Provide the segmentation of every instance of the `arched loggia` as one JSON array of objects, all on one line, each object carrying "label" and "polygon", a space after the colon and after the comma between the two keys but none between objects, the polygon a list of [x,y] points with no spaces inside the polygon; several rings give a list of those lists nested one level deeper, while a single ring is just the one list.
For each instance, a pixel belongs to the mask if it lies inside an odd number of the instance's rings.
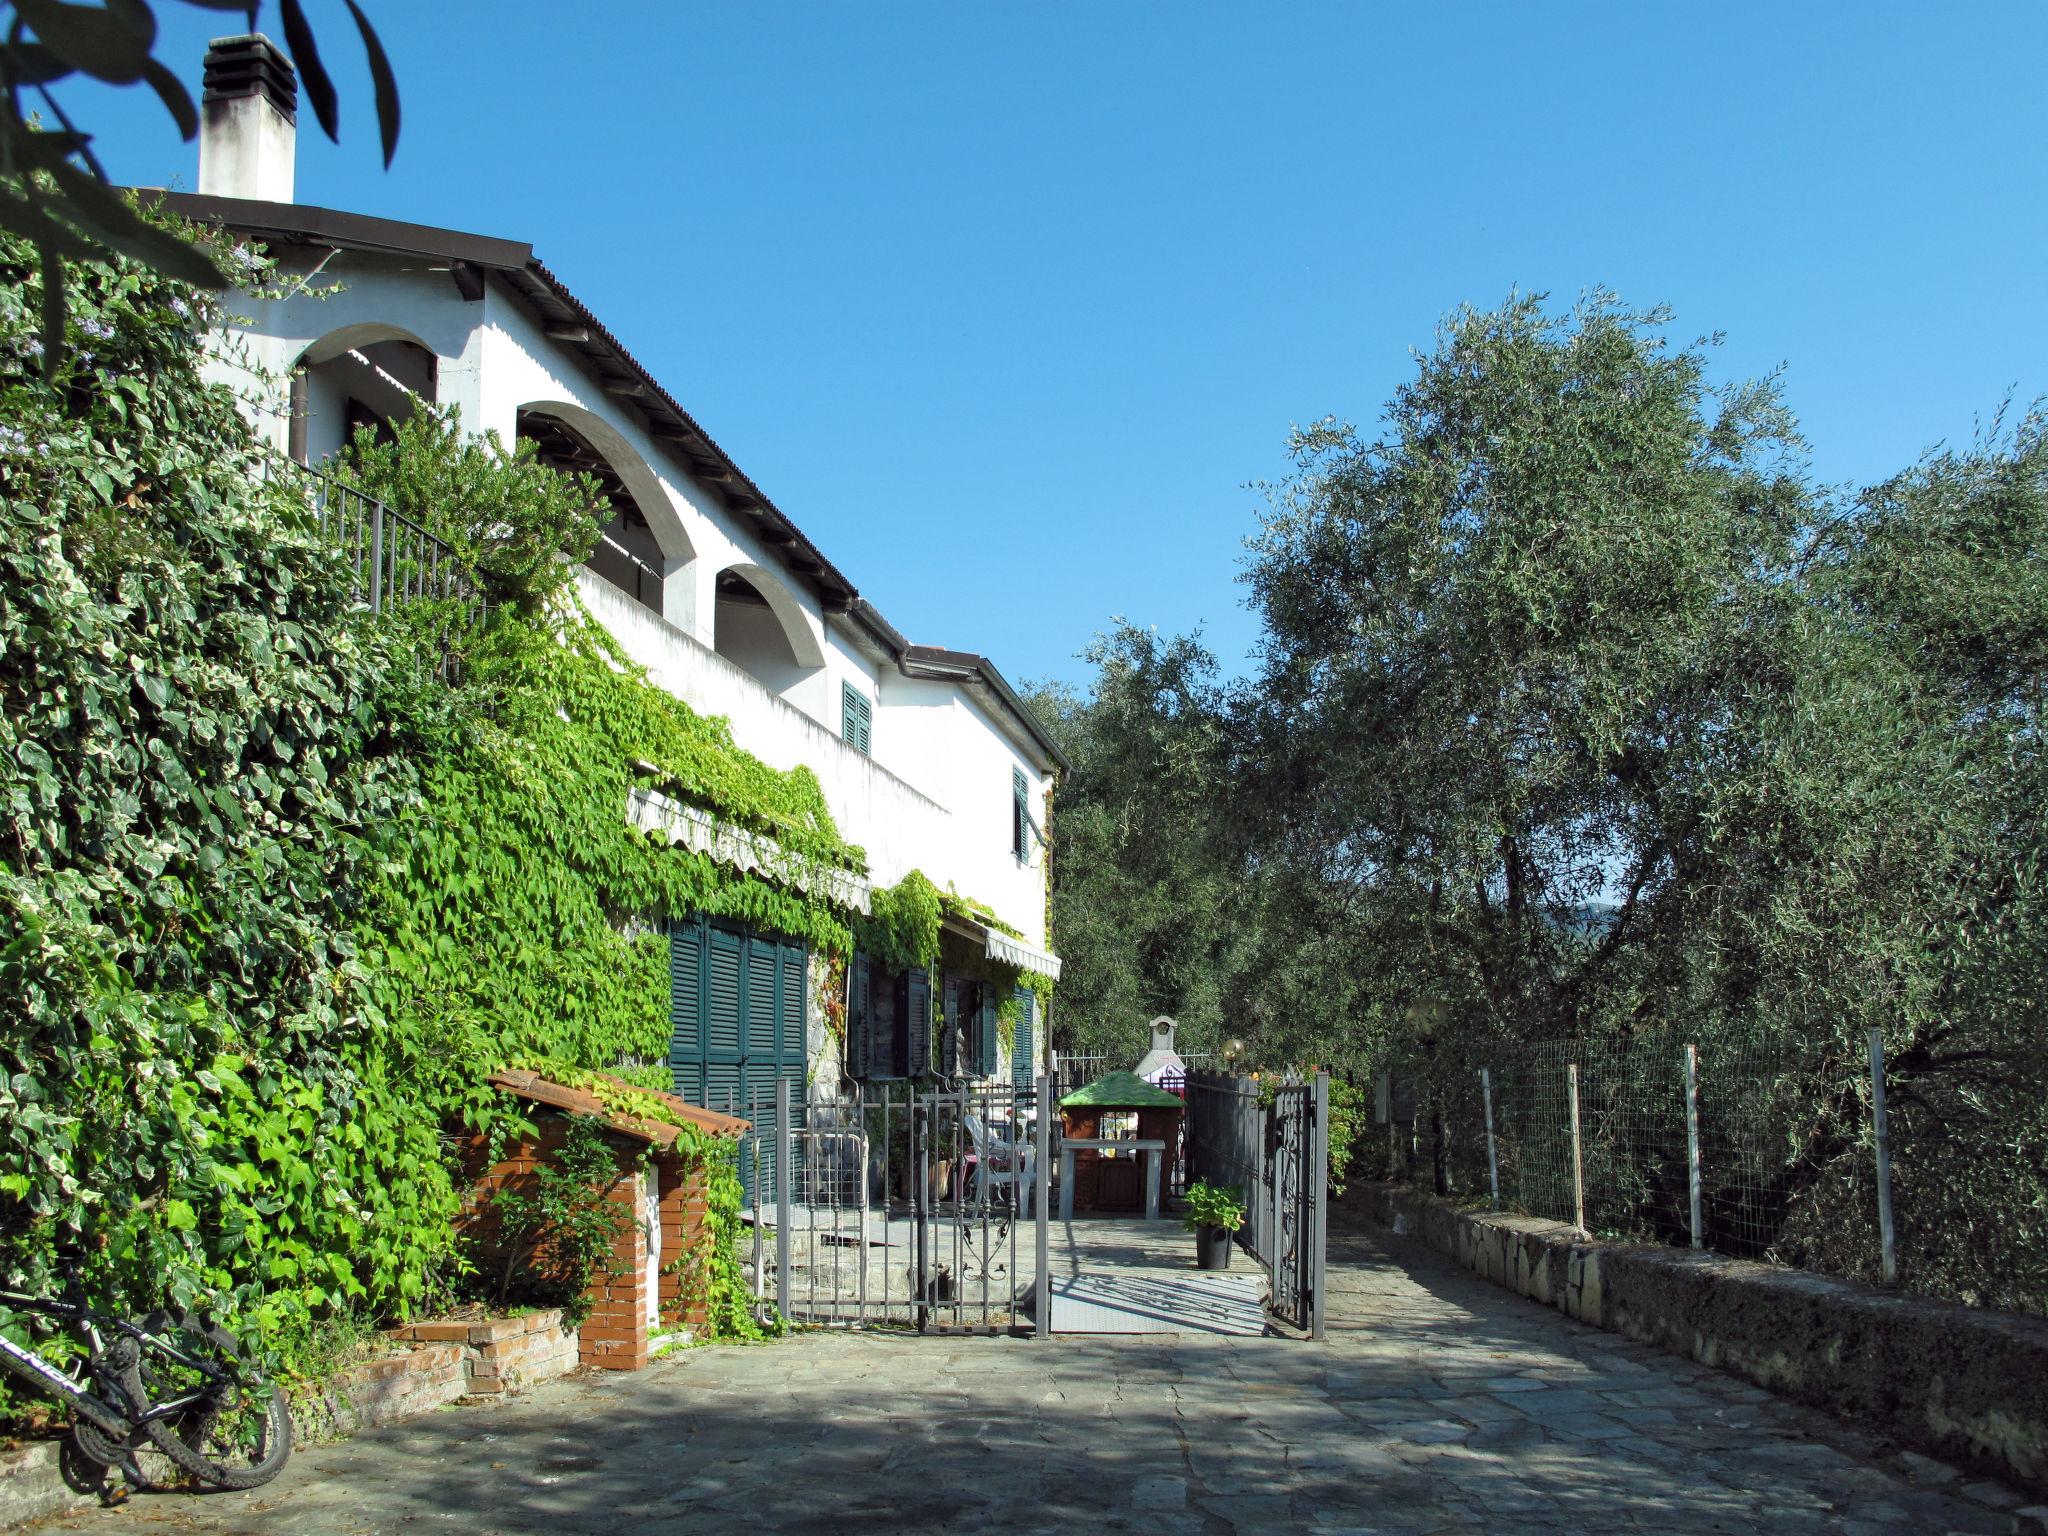
[{"label": "arched loggia", "polygon": [[307,347],[293,369],[288,450],[297,463],[312,465],[339,453],[360,426],[385,435],[409,416],[419,402],[437,400],[439,358],[417,335],[396,325],[366,321],[331,331]]},{"label": "arched loggia", "polygon": [[715,585],[714,648],[778,694],[824,664],[822,636],[796,596],[778,576],[754,564],[733,564],[720,571]]},{"label": "arched loggia", "polygon": [[[679,516],[651,467],[613,426],[591,412],[566,402],[542,401],[521,406],[517,418],[517,435],[534,443],[541,459],[564,471],[579,471],[596,477],[613,511],[587,564],[594,572],[657,614],[669,610],[668,576],[695,558],[695,549]],[[692,615],[670,613],[671,618],[686,629]]]}]

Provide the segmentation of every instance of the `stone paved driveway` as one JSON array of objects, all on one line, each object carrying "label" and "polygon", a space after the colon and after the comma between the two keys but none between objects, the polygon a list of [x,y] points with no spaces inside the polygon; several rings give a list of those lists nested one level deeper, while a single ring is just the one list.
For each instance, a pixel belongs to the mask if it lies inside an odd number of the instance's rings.
[{"label": "stone paved driveway", "polygon": [[816,1334],[765,1347],[697,1350],[631,1378],[579,1375],[505,1404],[458,1408],[297,1456],[277,1485],[248,1495],[151,1498],[50,1523],[50,1529],[342,1536],[411,1532],[1060,1532],[1517,1532],[2042,1533],[2028,1497],[1880,1446],[1731,1379],[1576,1325],[1448,1267],[1418,1248],[1343,1225],[1333,1240],[1329,1342],[1181,1337],[945,1341],[883,1335]]}]

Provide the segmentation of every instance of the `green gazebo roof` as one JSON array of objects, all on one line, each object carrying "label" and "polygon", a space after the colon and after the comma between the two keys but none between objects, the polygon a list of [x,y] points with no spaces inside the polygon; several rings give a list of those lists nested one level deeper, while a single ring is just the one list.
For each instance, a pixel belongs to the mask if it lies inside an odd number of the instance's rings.
[{"label": "green gazebo roof", "polygon": [[1060,1101],[1060,1107],[1139,1108],[1161,1107],[1184,1108],[1184,1101],[1175,1095],[1146,1082],[1133,1071],[1121,1071],[1109,1074],[1064,1096]]}]

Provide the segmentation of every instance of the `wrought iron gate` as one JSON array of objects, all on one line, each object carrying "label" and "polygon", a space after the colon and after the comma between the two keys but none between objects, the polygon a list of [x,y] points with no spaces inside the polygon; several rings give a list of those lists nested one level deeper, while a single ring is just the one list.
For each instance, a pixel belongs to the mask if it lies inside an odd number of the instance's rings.
[{"label": "wrought iron gate", "polygon": [[1267,1113],[1272,1188],[1271,1309],[1276,1318],[1317,1337],[1322,1336],[1326,1239],[1328,1078],[1319,1072],[1308,1082],[1278,1087]]},{"label": "wrought iron gate", "polygon": [[849,1083],[833,1094],[785,1077],[733,1103],[731,1111],[752,1122],[739,1147],[747,1193],[741,1261],[751,1278],[758,1309],[802,1324],[857,1327],[900,1326],[930,1333],[1007,1332],[1033,1328],[1046,1248],[1038,1090],[993,1081],[939,1089],[903,1082]]},{"label": "wrought iron gate", "polygon": [[1187,1175],[1242,1189],[1248,1210],[1238,1241],[1269,1267],[1269,1311],[1274,1319],[1317,1337],[1322,1336],[1325,1283],[1328,1116],[1328,1078],[1319,1072],[1306,1081],[1273,1085],[1270,1080],[1198,1071],[1188,1079]]}]

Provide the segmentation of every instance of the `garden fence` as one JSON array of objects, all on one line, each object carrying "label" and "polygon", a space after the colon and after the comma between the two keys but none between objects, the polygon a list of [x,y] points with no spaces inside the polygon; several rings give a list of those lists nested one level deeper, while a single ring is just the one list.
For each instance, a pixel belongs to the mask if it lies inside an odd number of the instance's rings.
[{"label": "garden fence", "polygon": [[1378,1076],[1375,1119],[1354,1159],[1354,1171],[1423,1183],[1462,1203],[1488,1203],[1575,1225],[1593,1235],[1701,1247],[1977,1304],[2048,1313],[2048,1169],[2038,1084],[1928,1070],[1922,1057],[1888,1056],[1878,1041],[1859,1054],[1767,1036],[1713,1040],[1662,1027],[1621,1037],[1497,1043],[1460,1060],[1411,1063]]}]

